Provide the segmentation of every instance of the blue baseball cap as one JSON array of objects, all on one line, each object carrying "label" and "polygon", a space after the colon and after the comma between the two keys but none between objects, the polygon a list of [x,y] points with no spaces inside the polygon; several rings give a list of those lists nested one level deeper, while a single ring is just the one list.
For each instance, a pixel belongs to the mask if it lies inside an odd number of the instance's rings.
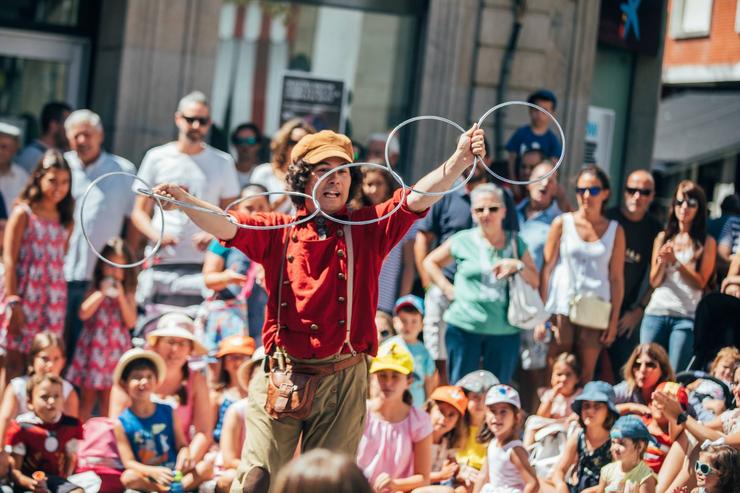
[{"label": "blue baseball cap", "polygon": [[646,426],[641,419],[633,415],[626,415],[619,418],[615,423],[610,432],[611,439],[622,439],[627,438],[635,440],[643,440],[656,443],[655,439],[650,433]]},{"label": "blue baseball cap", "polygon": [[552,91],[545,89],[539,89],[528,96],[527,102],[535,104],[537,100],[551,101],[553,105],[553,109],[555,109],[557,105],[557,99],[555,95]]},{"label": "blue baseball cap", "polygon": [[606,403],[610,412],[619,417],[619,412],[615,405],[616,398],[613,386],[603,381],[591,381],[586,384],[581,394],[577,397],[571,405],[572,410],[576,413],[580,415],[583,401],[601,402]]},{"label": "blue baseball cap", "polygon": [[393,313],[397,315],[399,310],[404,307],[410,307],[414,309],[424,316],[425,312],[423,299],[417,296],[409,294],[401,297],[396,301]]}]

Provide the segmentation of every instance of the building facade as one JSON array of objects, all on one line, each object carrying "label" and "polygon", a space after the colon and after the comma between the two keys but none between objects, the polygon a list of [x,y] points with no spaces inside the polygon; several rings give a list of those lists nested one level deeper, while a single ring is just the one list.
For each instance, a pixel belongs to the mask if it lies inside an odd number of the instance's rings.
[{"label": "building facade", "polygon": [[[499,101],[524,100],[531,91],[544,87],[554,91],[559,101],[556,115],[566,134],[563,175],[570,175],[589,159],[595,144],[587,138],[593,106],[614,112],[609,150],[598,164],[621,180],[626,168],[643,167],[649,161],[659,83],[662,42],[648,55],[628,43],[608,45],[605,39],[620,35],[626,26],[617,0],[410,0],[305,0],[286,2],[255,0],[80,0],[74,2],[27,0],[15,3],[26,6],[0,18],[0,64],[19,66],[10,82],[0,80],[0,118],[22,120],[38,113],[44,101],[63,98],[77,107],[90,107],[103,117],[108,148],[138,163],[147,149],[174,137],[173,112],[180,96],[197,88],[212,97],[215,142],[225,142],[224,135],[239,122],[255,121],[270,135],[283,120],[282,77],[287,70],[340,82],[344,89],[341,111],[345,131],[362,144],[372,133],[386,131],[414,115],[439,115],[467,127]],[[450,153],[459,132],[441,122],[422,122],[399,133],[403,156],[401,168],[406,176],[415,179]],[[514,107],[497,112],[484,122],[494,153],[500,158],[502,145],[514,129],[527,121],[527,108]],[[629,87],[614,98],[610,74],[623,69],[619,79]],[[49,46],[60,49],[49,62]],[[649,27],[663,32],[661,19]],[[34,131],[31,121],[26,132],[30,138]]]}]

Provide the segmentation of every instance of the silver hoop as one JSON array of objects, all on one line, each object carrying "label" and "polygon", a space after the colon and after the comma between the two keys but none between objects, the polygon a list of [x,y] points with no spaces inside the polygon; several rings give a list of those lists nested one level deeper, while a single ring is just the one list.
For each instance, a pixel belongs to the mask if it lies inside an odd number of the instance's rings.
[{"label": "silver hoop", "polygon": [[151,191],[151,187],[145,180],[134,174],[122,171],[116,171],[110,172],[100,176],[90,183],[82,198],[80,205],[80,225],[82,234],[93,252],[99,259],[114,267],[123,268],[132,268],[140,266],[156,255],[161,245],[164,234],[164,210],[160,201],[159,196],[153,194],[151,195],[156,201],[159,209],[161,220],[160,237],[152,249],[151,253],[140,260],[136,262],[125,264],[120,264],[107,259],[98,252],[89,237],[85,229],[84,213],[86,201],[91,190],[102,180],[112,176],[127,176],[140,181]]},{"label": "silver hoop", "polygon": [[[423,116],[418,116],[407,119],[398,125],[390,132],[386,141],[384,153],[386,165],[389,171],[393,171],[390,162],[389,155],[390,143],[397,132],[406,125],[417,121],[430,120],[440,121],[448,124],[459,130],[461,134],[465,134],[465,129],[455,122],[446,118],[433,115],[427,115]],[[471,171],[467,178],[460,183],[443,192],[426,192],[410,188],[410,190],[422,195],[433,196],[443,196],[459,189],[466,185],[472,178],[475,174],[477,162],[481,159],[475,154]],[[481,166],[485,166],[481,160]]]},{"label": "silver hoop", "polygon": [[[380,164],[372,163],[360,163],[348,163],[332,169],[320,177],[313,188],[311,198],[315,206],[317,211],[327,218],[337,223],[352,226],[357,226],[371,224],[380,222],[394,214],[402,207],[408,194],[406,186],[401,177],[394,171]],[[321,210],[317,196],[319,185],[333,173],[345,169],[359,166],[366,166],[376,168],[390,173],[395,180],[401,185],[402,191],[402,196],[398,204],[390,211],[384,215],[378,218],[368,220],[356,221],[348,221],[336,218]]]},{"label": "silver hoop", "polygon": [[498,179],[510,184],[517,185],[527,185],[547,179],[556,172],[561,165],[564,159],[566,146],[565,137],[563,130],[557,119],[551,113],[539,106],[535,104],[523,101],[508,101],[494,106],[484,113],[478,121],[478,128],[482,128],[482,122],[491,114],[497,110],[508,106],[517,105],[522,105],[534,108],[546,114],[555,124],[561,136],[561,154],[554,167],[551,171],[540,177],[534,180],[513,180],[501,176],[482,163],[485,170]]},{"label": "silver hoop", "polygon": [[260,226],[258,225],[250,225],[238,223],[227,211],[243,201],[252,198],[262,196],[266,196],[278,194],[301,197],[309,200],[313,200],[312,196],[301,192],[289,191],[269,191],[267,192],[261,192],[242,197],[228,204],[224,211],[230,222],[239,228],[244,229],[258,230],[261,231],[283,229],[295,226],[310,221],[319,214],[320,210],[316,209],[314,212],[299,220],[285,224]]}]

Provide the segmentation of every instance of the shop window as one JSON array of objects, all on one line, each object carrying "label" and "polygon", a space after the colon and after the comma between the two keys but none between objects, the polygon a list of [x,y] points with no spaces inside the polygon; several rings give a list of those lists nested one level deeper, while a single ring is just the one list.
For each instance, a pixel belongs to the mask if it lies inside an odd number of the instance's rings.
[{"label": "shop window", "polygon": [[701,37],[705,37],[710,34],[712,14],[713,0],[674,0],[672,5],[671,20],[671,36],[675,39]]},{"label": "shop window", "polygon": [[[335,2],[276,2],[245,2],[225,1],[222,7],[219,28],[219,42],[212,95],[213,121],[225,135],[239,124],[250,121],[256,123],[269,137],[280,127],[281,119],[282,78],[286,71],[304,73],[313,77],[341,81],[347,93],[343,122],[345,132],[358,142],[363,143],[372,133],[387,131],[409,114],[416,61],[415,57],[419,19],[419,12],[370,10],[346,8]],[[363,1],[363,6],[370,7],[397,3]]]}]

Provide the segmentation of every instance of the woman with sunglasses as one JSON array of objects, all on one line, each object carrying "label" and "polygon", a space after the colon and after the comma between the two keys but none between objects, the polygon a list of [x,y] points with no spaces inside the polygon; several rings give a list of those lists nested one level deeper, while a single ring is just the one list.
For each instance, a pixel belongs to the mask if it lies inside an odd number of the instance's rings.
[{"label": "woman with sunglasses", "polygon": [[668,354],[663,347],[655,343],[639,344],[633,351],[623,369],[623,376],[624,380],[614,387],[617,408],[621,414],[631,414],[648,415],[651,411],[649,406],[652,400],[652,396],[658,385],[666,381],[671,381],[675,380],[675,374],[668,358]]},{"label": "woman with sunglasses", "polygon": [[[541,271],[540,290],[548,312],[552,314],[553,333],[554,337],[548,352],[548,369],[551,373],[554,360],[561,352],[576,353],[582,364],[581,383],[592,381],[597,361],[603,348],[609,346],[616,337],[618,319],[624,291],[624,278],[625,236],[622,228],[616,221],[607,219],[604,215],[604,206],[610,195],[609,179],[605,172],[596,166],[588,166],[581,169],[576,178],[576,186],[578,209],[574,212],[561,215],[553,222],[545,246],[544,254],[545,262]],[[589,303],[596,306],[600,320],[573,319],[578,303]]]},{"label": "woman with sunglasses", "polygon": [[[508,277],[520,273],[525,282],[537,289],[538,277],[534,263],[523,240],[503,228],[502,222],[506,215],[504,192],[494,184],[481,184],[471,192],[471,211],[477,226],[454,234],[425,258],[423,266],[432,281],[452,303],[443,316],[447,326],[445,338],[448,354],[448,374],[450,382],[456,382],[465,375],[479,369],[482,358],[483,368],[494,373],[503,384],[511,380],[519,355],[520,329],[509,324],[507,316],[508,306]],[[457,266],[453,284],[445,277],[442,268],[454,261]]]},{"label": "woman with sunglasses", "polygon": [[705,192],[692,181],[687,180],[680,182],[674,195],[673,206],[665,230],[655,238],[650,273],[650,284],[654,288],[641,325],[640,338],[642,343],[656,342],[667,348],[672,367],[678,370],[687,369],[692,356],[694,339],[694,319],[697,306],[714,271],[717,246],[715,240],[706,233],[707,210]]},{"label": "woman with sunglasses", "polygon": [[[316,132],[314,127],[302,119],[294,118],[283,124],[275,134],[270,145],[272,156],[271,162],[261,164],[255,168],[250,178],[252,183],[261,185],[271,192],[282,192],[286,190],[286,177],[290,160],[290,156],[294,146],[305,136]],[[289,196],[281,193],[270,196],[271,205],[276,212],[289,213],[293,207]]]}]

